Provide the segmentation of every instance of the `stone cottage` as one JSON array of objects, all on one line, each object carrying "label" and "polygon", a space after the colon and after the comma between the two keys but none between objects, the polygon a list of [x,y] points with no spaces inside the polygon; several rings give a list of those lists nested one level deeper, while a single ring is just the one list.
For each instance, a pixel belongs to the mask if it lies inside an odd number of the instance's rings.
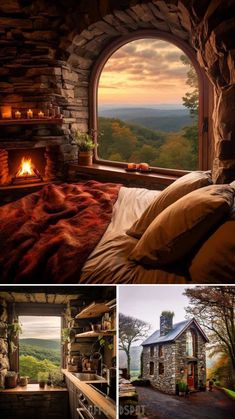
[{"label": "stone cottage", "polygon": [[160,330],[155,331],[152,335],[145,340],[143,344],[142,361],[142,375],[144,379],[150,380],[152,386],[166,393],[172,394],[176,394],[176,385],[179,381],[183,381],[187,383],[189,390],[195,390],[206,384],[206,344],[209,340],[198,323],[195,319],[185,320],[181,322],[173,324],[173,313],[169,312],[163,312],[160,318]]}]

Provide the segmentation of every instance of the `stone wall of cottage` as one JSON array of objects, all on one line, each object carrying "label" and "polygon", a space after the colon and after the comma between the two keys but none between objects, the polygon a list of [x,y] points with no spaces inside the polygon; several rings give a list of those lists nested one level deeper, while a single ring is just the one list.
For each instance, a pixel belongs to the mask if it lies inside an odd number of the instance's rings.
[{"label": "stone wall of cottage", "polygon": [[[195,357],[192,358],[195,360],[195,386],[198,387],[201,380],[205,385],[206,381],[206,348],[205,341],[202,336],[196,328],[193,325],[191,328],[195,334],[196,338],[196,346]],[[183,381],[187,382],[187,366],[189,361],[192,360],[190,357],[187,357],[186,350],[186,331],[177,339],[175,348],[176,366],[175,376],[176,378],[176,383],[183,380]],[[183,374],[179,371],[182,369],[185,370]]]},{"label": "stone wall of cottage", "polygon": [[[163,352],[163,356],[159,358],[159,345],[143,346],[143,378],[150,380],[151,385],[164,392],[175,395],[177,382],[184,381],[187,383],[187,368],[188,362],[193,359],[186,356],[186,330],[175,342],[162,344]],[[194,326],[191,327],[196,336],[196,351],[194,359],[195,363],[195,384],[197,388],[201,383],[206,384],[206,347],[204,338],[202,336]],[[159,362],[164,363],[164,374],[159,375]],[[150,362],[154,362],[154,375],[150,375]],[[151,354],[150,346],[154,347],[154,351],[152,355]],[[185,373],[180,373],[182,369]]]},{"label": "stone wall of cottage", "polygon": [[[159,345],[154,345],[154,352],[152,356],[151,355],[150,346],[143,346],[143,378],[151,381],[151,385],[162,391],[166,393],[173,394],[175,393],[176,385],[176,369],[177,369],[175,353],[176,349],[176,343],[167,343],[162,345],[163,356],[159,358]],[[150,374],[150,370],[149,366],[150,362],[154,362],[154,374],[152,377]],[[164,367],[164,374],[159,374],[159,363],[163,363]]]},{"label": "stone wall of cottage", "polygon": [[[33,129],[14,127],[2,131],[0,141],[8,143],[16,139],[22,143],[28,138],[32,139],[32,144],[36,147],[38,143],[57,145],[58,172],[62,177],[65,162],[76,158],[77,149],[72,142],[71,133],[73,129],[87,131],[89,124],[89,108],[90,104],[89,85],[92,69],[102,50],[123,35],[133,34],[137,29],[155,29],[174,36],[186,42],[197,54],[197,59],[213,84],[215,101],[213,117],[215,144],[214,150],[213,177],[215,182],[220,183],[231,181],[235,179],[235,121],[233,116],[235,108],[235,39],[234,35],[235,23],[234,19],[235,1],[189,0],[111,0],[60,0],[56,1],[36,0],[0,0],[0,104],[11,104],[14,111],[19,108],[23,111],[31,107],[36,113],[38,109],[44,109],[49,102],[62,108],[65,119],[63,125],[56,127],[41,127]],[[3,143],[0,150],[5,148]]]},{"label": "stone wall of cottage", "polygon": [[8,316],[7,309],[7,304],[5,300],[1,298],[0,299],[0,388],[4,388],[4,386],[5,376],[10,367],[9,366],[8,348],[7,333]]}]

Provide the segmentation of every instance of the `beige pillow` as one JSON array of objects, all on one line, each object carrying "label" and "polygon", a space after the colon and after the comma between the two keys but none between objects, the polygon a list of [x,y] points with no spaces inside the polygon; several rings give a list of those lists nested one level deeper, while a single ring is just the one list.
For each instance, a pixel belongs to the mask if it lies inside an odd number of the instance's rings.
[{"label": "beige pillow", "polygon": [[192,192],[183,197],[168,207],[160,214],[156,218],[150,225],[131,253],[129,259],[138,262],[142,264],[156,267],[173,263],[178,261],[188,254],[207,234],[212,229],[224,220],[225,216],[229,214],[230,209],[233,203],[233,197],[235,189],[228,185],[211,185]]},{"label": "beige pillow", "polygon": [[210,172],[195,171],[188,174],[178,179],[161,192],[161,193],[149,206],[142,215],[132,226],[126,233],[138,239],[140,238],[151,223],[163,210],[183,196],[195,190],[208,185],[212,184],[212,181]]},{"label": "beige pillow", "polygon": [[191,278],[194,283],[234,283],[235,279],[235,204],[233,208],[233,213],[228,221],[219,226],[217,230],[205,241],[191,262],[189,269]]}]

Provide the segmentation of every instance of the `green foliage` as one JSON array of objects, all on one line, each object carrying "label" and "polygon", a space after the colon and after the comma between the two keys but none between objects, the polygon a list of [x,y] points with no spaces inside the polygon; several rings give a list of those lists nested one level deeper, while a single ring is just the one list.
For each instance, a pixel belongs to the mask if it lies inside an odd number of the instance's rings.
[{"label": "green foliage", "polygon": [[73,141],[77,144],[78,148],[79,151],[84,152],[92,150],[95,146],[92,136],[87,133],[79,132],[80,131],[75,131],[73,134]]},{"label": "green foliage", "polygon": [[174,312],[168,311],[162,311],[161,316],[163,316],[173,318],[175,314]]},{"label": "green foliage", "polygon": [[47,373],[52,372],[58,370],[58,366],[53,363],[49,360],[48,359],[40,360],[39,360],[32,356],[26,355],[28,356],[22,355],[19,357],[19,361],[20,367],[19,372],[21,376],[26,376],[30,377],[31,380],[37,380],[38,378],[38,373],[41,372],[45,372]]},{"label": "green foliage", "polygon": [[235,400],[235,391],[233,391],[229,389],[223,387],[223,390],[228,394]]},{"label": "green foliage", "polygon": [[198,118],[199,98],[198,77],[195,69],[188,57],[184,55],[183,54],[180,58],[183,63],[187,66],[188,66],[187,79],[186,84],[192,88],[194,89],[190,92],[185,93],[185,96],[182,98],[184,106],[189,109],[191,117],[196,119]]},{"label": "green foliage", "polygon": [[19,355],[27,356],[28,355],[33,357],[41,361],[45,360],[43,359],[47,359],[50,361],[54,364],[59,366],[60,364],[60,350],[43,348],[39,346],[30,345],[24,344],[20,344],[20,350]]},{"label": "green foliage", "polygon": [[198,150],[197,146],[198,138],[197,125],[185,127],[181,132],[167,134],[163,132],[155,131],[144,128],[137,125],[129,124],[117,119],[99,117],[99,129],[104,132],[99,144],[99,157],[106,160],[124,162],[133,162],[138,163],[145,162],[154,167],[162,167],[189,170],[196,170],[198,166]]},{"label": "green foliage", "polygon": [[187,386],[186,382],[182,381],[180,381],[176,384],[178,385],[179,392],[186,392],[187,390]]},{"label": "green foliage", "polygon": [[47,381],[49,374],[48,372],[39,372],[37,376],[39,382],[40,381]]}]

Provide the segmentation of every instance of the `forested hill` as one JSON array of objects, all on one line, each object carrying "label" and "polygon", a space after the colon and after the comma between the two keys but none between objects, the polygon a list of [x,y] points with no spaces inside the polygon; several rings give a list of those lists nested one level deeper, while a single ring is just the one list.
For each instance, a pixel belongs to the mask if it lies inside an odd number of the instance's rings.
[{"label": "forested hill", "polygon": [[197,126],[187,126],[179,131],[171,132],[167,132],[156,130],[146,128],[140,125],[131,123],[115,118],[111,118],[99,117],[98,122],[98,130],[100,134],[98,152],[99,157],[106,160],[124,162],[137,162],[135,163],[145,162],[152,166],[188,170],[196,170],[198,166],[197,158],[198,154],[197,150],[198,140]]},{"label": "forested hill", "polygon": [[166,132],[172,132],[177,131],[183,128],[183,127],[192,125],[193,121],[187,109],[163,109],[141,108],[119,108],[115,109],[104,109],[99,111],[99,116],[109,118],[117,118],[123,121],[130,123],[141,125],[146,128],[156,130],[160,130]]},{"label": "forested hill", "polygon": [[60,339],[46,339],[28,338],[22,338],[24,339],[20,339],[20,344],[23,345],[30,345],[37,346],[50,349],[60,349]]},{"label": "forested hill", "polygon": [[51,340],[41,339],[20,339],[20,356],[30,356],[42,361],[46,359],[51,361],[56,365],[60,365],[61,349],[60,340],[58,339]]}]

